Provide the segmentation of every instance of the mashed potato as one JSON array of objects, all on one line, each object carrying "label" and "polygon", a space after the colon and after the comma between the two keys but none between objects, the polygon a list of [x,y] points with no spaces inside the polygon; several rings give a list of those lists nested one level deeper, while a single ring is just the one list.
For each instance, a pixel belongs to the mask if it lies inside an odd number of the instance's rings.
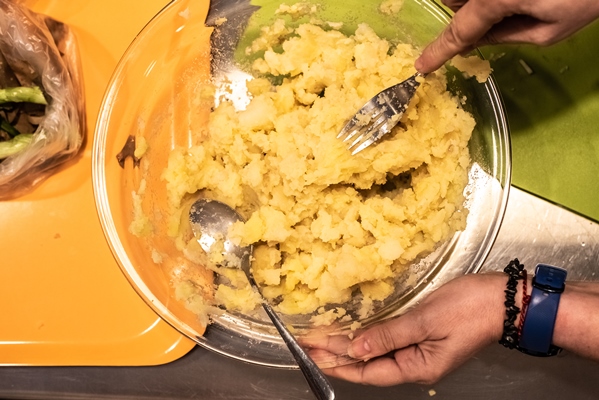
[{"label": "mashed potato", "polygon": [[399,13],[403,5],[403,0],[383,0],[379,7],[379,10],[383,13],[389,15],[393,15]]},{"label": "mashed potato", "polygon": [[489,61],[476,56],[472,56],[464,57],[457,54],[450,62],[452,66],[461,71],[466,78],[474,77],[480,83],[486,82],[490,75],[491,75],[492,69]]},{"label": "mashed potato", "polygon": [[[170,231],[186,254],[199,247],[181,236],[186,204],[196,195],[220,200],[239,210],[248,220],[233,225],[230,234],[239,244],[254,244],[253,272],[266,298],[287,314],[321,314],[323,319],[316,323],[329,323],[336,318],[347,318],[342,304],[359,297],[363,306],[359,313],[363,317],[370,313],[374,302],[383,300],[393,292],[397,281],[415,260],[426,255],[465,226],[466,214],[463,195],[470,159],[467,145],[475,124],[473,117],[461,109],[459,101],[447,91],[444,73],[429,75],[422,83],[408,110],[392,134],[377,144],[353,156],[336,136],[346,121],[368,100],[384,88],[400,82],[414,73],[415,49],[406,44],[393,45],[382,39],[367,25],[360,25],[352,36],[347,36],[328,25],[303,24],[293,30],[279,19],[247,52],[264,52],[253,62],[254,80],[247,84],[253,98],[245,110],[236,110],[233,104],[224,100],[212,112],[208,129],[197,132],[197,145],[173,151],[163,177],[167,187],[172,215]],[[227,280],[218,287],[215,299],[229,309],[249,310],[258,304],[246,290],[245,281],[229,271]]]}]

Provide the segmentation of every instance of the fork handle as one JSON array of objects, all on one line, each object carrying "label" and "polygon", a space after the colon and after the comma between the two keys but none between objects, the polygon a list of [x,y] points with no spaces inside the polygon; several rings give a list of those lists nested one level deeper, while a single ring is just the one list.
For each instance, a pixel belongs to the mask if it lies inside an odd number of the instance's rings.
[{"label": "fork handle", "polygon": [[269,304],[264,302],[263,307],[292,354],[312,391],[318,400],[335,400],[335,395],[332,386],[320,368],[315,363],[305,352],[294,337],[285,326],[283,322]]}]

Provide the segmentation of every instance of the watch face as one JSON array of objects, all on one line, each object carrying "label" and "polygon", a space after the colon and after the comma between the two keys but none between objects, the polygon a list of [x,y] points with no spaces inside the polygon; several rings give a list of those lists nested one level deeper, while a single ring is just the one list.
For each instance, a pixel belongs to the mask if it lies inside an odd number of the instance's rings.
[{"label": "watch face", "polygon": [[546,289],[553,290],[563,291],[567,274],[567,271],[561,268],[559,268],[542,264],[539,264],[536,269],[535,277],[534,278],[534,282],[536,285]]}]

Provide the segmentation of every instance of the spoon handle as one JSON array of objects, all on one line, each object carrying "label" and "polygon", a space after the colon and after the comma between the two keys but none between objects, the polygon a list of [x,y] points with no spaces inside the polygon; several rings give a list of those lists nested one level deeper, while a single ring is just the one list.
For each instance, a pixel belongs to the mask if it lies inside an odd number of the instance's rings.
[{"label": "spoon handle", "polygon": [[263,302],[263,307],[269,317],[273,323],[291,352],[295,359],[310,387],[318,400],[334,400],[335,396],[334,391],[330,383],[322,371],[305,352],[294,337],[289,331],[276,313],[269,304]]}]

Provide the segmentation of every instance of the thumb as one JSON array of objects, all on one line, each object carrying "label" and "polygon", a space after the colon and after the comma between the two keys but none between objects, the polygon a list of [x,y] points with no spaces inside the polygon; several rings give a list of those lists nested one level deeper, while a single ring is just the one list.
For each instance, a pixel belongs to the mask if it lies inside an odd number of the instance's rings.
[{"label": "thumb", "polygon": [[377,325],[366,330],[355,339],[351,343],[348,348],[348,355],[353,358],[365,360],[383,355],[395,350],[403,348],[415,343],[418,343],[425,339],[426,335],[418,318],[419,313],[413,311],[404,315]]},{"label": "thumb", "polygon": [[439,68],[447,61],[456,55],[465,53],[473,48],[480,40],[494,25],[502,20],[506,15],[507,10],[501,8],[501,5],[496,2],[491,2],[471,0],[456,12],[450,23],[437,38],[424,49],[420,57],[416,60],[415,67],[418,71],[424,74],[431,72]]}]

